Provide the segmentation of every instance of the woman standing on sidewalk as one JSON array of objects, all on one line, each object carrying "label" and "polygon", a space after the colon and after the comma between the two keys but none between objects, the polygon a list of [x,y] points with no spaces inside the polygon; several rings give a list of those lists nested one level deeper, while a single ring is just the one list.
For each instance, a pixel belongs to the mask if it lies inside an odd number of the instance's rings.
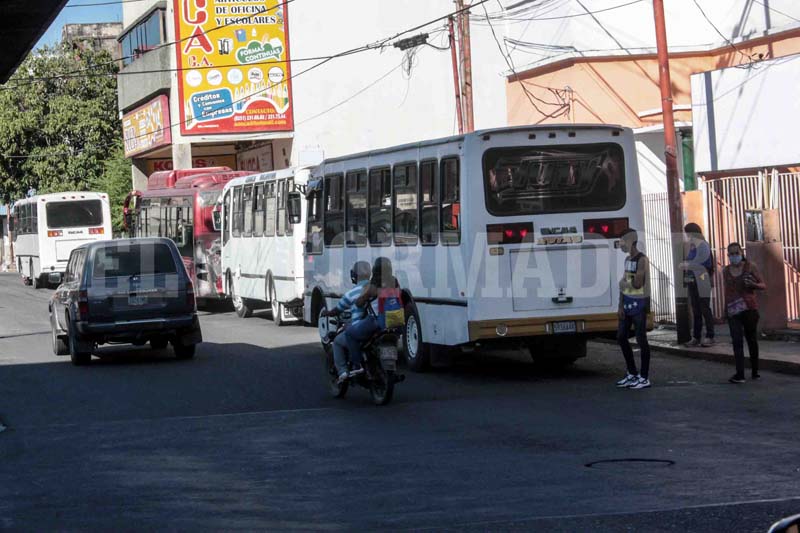
[{"label": "woman standing on sidewalk", "polygon": [[[714,261],[710,246],[703,236],[700,226],[695,223],[689,223],[684,228],[684,232],[688,239],[688,247],[686,259],[680,266],[684,271],[684,283],[687,289],[692,310],[693,322],[693,340],[689,342],[689,346],[701,346],[706,347],[714,345],[714,318],[710,306],[711,294],[713,286]],[[705,322],[706,336],[702,337],[703,322]]]},{"label": "woman standing on sidewalk", "polygon": [[733,346],[736,368],[736,374],[729,379],[730,382],[740,384],[745,382],[744,373],[744,339],[747,341],[751,364],[752,379],[759,379],[758,366],[759,350],[757,336],[757,327],[759,319],[758,305],[755,290],[765,290],[766,286],[760,273],[755,266],[744,258],[741,245],[736,242],[728,244],[727,251],[730,264],[724,268],[723,274],[726,310]]}]

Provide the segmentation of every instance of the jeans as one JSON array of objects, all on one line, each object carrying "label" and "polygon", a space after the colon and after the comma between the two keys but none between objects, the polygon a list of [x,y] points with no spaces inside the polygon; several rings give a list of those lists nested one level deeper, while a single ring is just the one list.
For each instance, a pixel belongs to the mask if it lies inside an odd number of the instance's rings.
[{"label": "jeans", "polygon": [[369,316],[349,325],[344,332],[336,337],[333,344],[334,360],[338,373],[346,372],[347,368],[348,353],[349,353],[353,369],[360,368],[363,360],[363,354],[361,348],[362,343],[370,337],[379,327],[377,322],[374,317]]},{"label": "jeans", "polygon": [[[640,376],[648,380],[650,357],[650,349],[647,337],[647,313],[642,312],[632,316],[626,315],[620,320],[617,335],[617,339],[624,355],[628,373],[632,375],[642,375]],[[635,336],[641,352],[641,372],[637,372],[632,349],[627,336],[632,326],[635,332]]]},{"label": "jeans", "polygon": [[708,339],[714,339],[714,319],[712,311],[710,307],[710,297],[705,297],[701,296],[697,283],[687,283],[688,292],[692,310],[693,320],[693,337],[698,340],[702,338],[702,327],[704,321]]},{"label": "jeans", "polygon": [[728,321],[731,335],[735,359],[737,377],[744,378],[744,339],[747,341],[751,365],[751,371],[753,375],[758,374],[758,366],[759,350],[757,338],[757,327],[760,316],[757,310],[748,310],[728,318]]}]

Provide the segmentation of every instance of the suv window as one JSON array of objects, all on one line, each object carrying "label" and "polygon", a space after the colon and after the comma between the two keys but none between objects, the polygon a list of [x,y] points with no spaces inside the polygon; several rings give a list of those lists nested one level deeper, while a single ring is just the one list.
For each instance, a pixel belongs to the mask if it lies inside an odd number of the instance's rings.
[{"label": "suv window", "polygon": [[94,257],[93,278],[117,277],[130,277],[136,275],[169,274],[177,273],[176,265],[170,249],[167,245],[159,243],[135,244],[134,245],[124,244],[108,246],[96,249]]}]

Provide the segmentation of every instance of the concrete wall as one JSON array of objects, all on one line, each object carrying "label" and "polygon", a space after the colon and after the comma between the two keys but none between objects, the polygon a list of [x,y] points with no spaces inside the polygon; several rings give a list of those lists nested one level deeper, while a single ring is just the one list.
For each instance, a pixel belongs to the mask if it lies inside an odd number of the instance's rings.
[{"label": "concrete wall", "polygon": [[[120,110],[126,111],[153,98],[157,93],[170,90],[171,85],[170,72],[151,72],[155,70],[168,70],[170,66],[170,57],[174,53],[170,47],[165,47],[145,53],[138,59],[121,70],[124,75],[119,77],[118,88],[118,105]],[[143,74],[133,74],[142,71],[147,72]]]}]

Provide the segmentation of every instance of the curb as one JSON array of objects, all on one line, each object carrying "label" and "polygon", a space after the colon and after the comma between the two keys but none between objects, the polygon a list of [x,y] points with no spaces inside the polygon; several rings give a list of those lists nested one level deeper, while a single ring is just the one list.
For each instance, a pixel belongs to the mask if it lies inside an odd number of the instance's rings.
[{"label": "curb", "polygon": [[[683,357],[721,363],[734,367],[734,358],[732,354],[722,354],[709,351],[692,350],[681,347],[667,345],[650,341],[651,350]],[[797,363],[760,357],[759,360],[760,369],[772,371],[787,374],[800,375],[800,360]],[[604,339],[595,339],[592,341],[606,344],[617,345],[615,341]],[[632,346],[637,346],[633,342]]]}]

